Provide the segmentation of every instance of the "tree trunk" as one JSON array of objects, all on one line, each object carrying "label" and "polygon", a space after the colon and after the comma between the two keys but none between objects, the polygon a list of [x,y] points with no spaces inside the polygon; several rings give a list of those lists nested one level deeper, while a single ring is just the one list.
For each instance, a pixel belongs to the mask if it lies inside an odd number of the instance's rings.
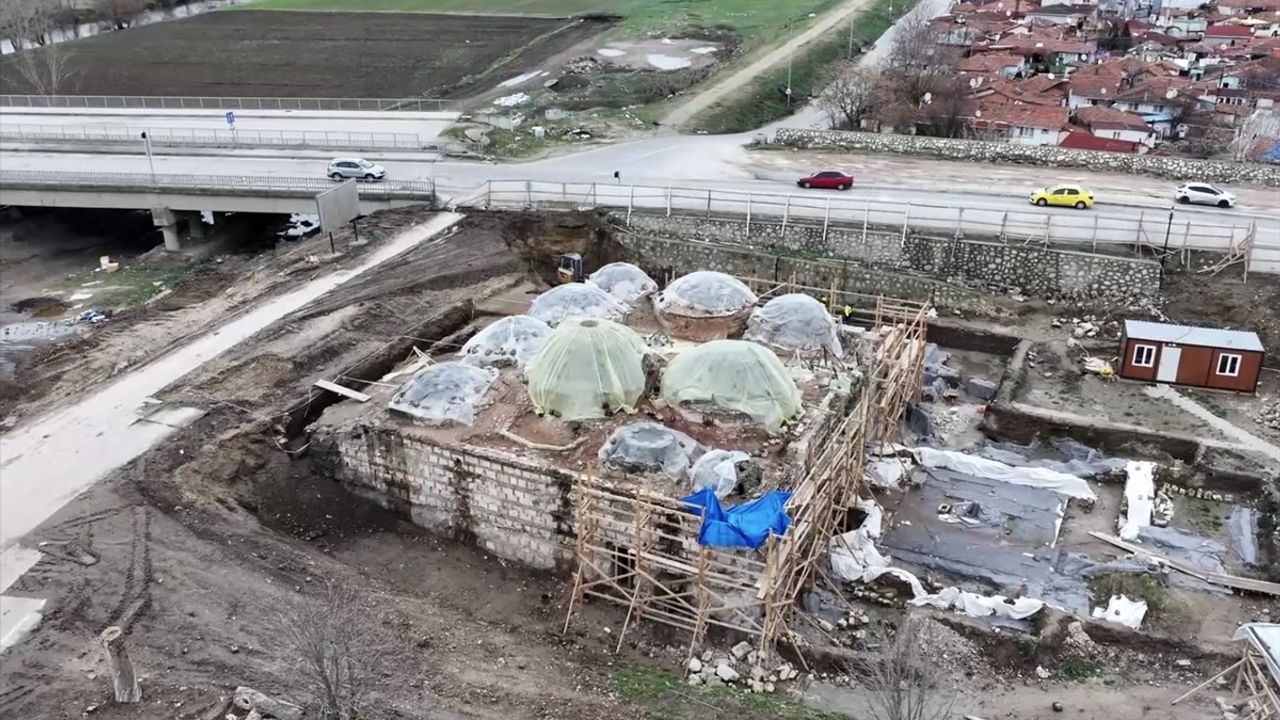
[{"label": "tree trunk", "polygon": [[248,687],[241,686],[236,688],[233,702],[234,706],[242,710],[249,710],[265,716],[277,718],[281,720],[301,720],[302,714],[302,708],[294,704],[272,698],[260,692]]},{"label": "tree trunk", "polygon": [[107,651],[114,684],[115,698],[117,702],[135,704],[142,701],[142,691],[125,647],[123,630],[117,626],[110,626],[102,632],[100,639]]}]

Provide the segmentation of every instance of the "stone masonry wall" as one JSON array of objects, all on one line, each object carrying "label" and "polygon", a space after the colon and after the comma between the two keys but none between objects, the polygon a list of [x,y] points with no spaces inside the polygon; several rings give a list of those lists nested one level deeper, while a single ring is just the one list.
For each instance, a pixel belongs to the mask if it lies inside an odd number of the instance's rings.
[{"label": "stone masonry wall", "polygon": [[338,456],[334,473],[349,489],[409,518],[417,525],[436,531],[474,538],[474,543],[496,555],[544,570],[565,565],[572,556],[572,477],[557,470],[535,466],[497,451],[468,448],[446,448],[405,434],[393,426],[382,427],[361,425],[318,440]]},{"label": "stone masonry wall", "polygon": [[1203,160],[1163,156],[1117,153],[1060,148],[1055,146],[1034,146],[1000,142],[871,133],[782,128],[775,133],[774,142],[783,146],[813,149],[840,150],[869,153],[918,155],[954,160],[1086,168],[1097,171],[1148,175],[1180,181],[1191,179],[1227,183],[1247,183],[1280,188],[1280,165]]},{"label": "stone masonry wall", "polygon": [[632,234],[620,237],[622,244],[639,252],[659,275],[668,268],[680,274],[689,268],[714,269],[738,275],[784,280],[796,273],[798,283],[819,287],[835,285],[842,290],[931,302],[941,307],[980,310],[990,309],[990,303],[970,286],[1014,288],[1038,297],[1072,297],[1134,302],[1154,297],[1160,289],[1161,273],[1158,262],[1059,249],[970,240],[954,240],[908,235],[905,241],[898,231],[862,231],[861,226],[829,225],[824,242],[821,223],[789,222],[783,232],[782,223],[753,221],[749,229],[744,220],[684,215],[667,216],[633,213],[628,228]]}]

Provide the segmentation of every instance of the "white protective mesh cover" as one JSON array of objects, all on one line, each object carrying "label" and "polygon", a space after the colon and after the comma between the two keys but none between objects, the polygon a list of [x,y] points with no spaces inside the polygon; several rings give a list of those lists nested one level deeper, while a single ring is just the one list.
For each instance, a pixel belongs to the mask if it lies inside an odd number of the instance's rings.
[{"label": "white protective mesh cover", "polygon": [[837,357],[843,357],[836,323],[823,304],[808,295],[796,293],[783,295],[773,299],[753,311],[749,319],[744,338],[786,350],[803,352],[825,350]]},{"label": "white protective mesh cover", "polygon": [[416,373],[392,398],[389,404],[390,409],[406,414],[417,420],[432,424],[441,424],[451,421],[470,426],[474,422],[475,412],[497,376],[496,370],[457,362],[445,362],[428,367]]},{"label": "white protective mesh cover", "polygon": [[686,434],[652,422],[642,422],[617,428],[601,447],[597,457],[611,467],[630,473],[660,473],[677,480],[683,480],[689,471],[693,457],[700,449],[698,443]]},{"label": "white protective mesh cover", "polygon": [[764,426],[770,432],[775,432],[800,409],[801,394],[783,364],[772,351],[756,343],[738,340],[715,340],[681,353],[670,362],[663,375],[661,396],[670,405],[709,405],[723,410],[743,413]]},{"label": "white protective mesh cover", "polygon": [[655,296],[654,307],[657,312],[690,317],[721,317],[734,315],[745,310],[755,304],[757,297],[745,284],[730,275],[713,271],[697,271],[683,276],[673,281],[661,292]]},{"label": "white protective mesh cover", "polygon": [[608,320],[587,319],[568,321],[556,328],[526,368],[530,399],[539,411],[570,420],[602,417],[619,409],[631,411],[645,390],[643,357],[647,349],[642,339],[630,328]]},{"label": "white protective mesh cover", "polygon": [[751,456],[745,452],[714,449],[706,452],[692,466],[690,474],[695,492],[706,487],[711,487],[717,497],[722,500],[733,492],[738,484],[737,464],[749,460]]},{"label": "white protective mesh cover", "polygon": [[589,282],[599,287],[620,301],[632,307],[639,301],[657,290],[657,283],[636,265],[624,262],[614,262],[603,266],[589,276]]},{"label": "white protective mesh cover", "polygon": [[525,315],[517,315],[502,318],[484,328],[465,343],[460,352],[464,362],[486,366],[505,366],[513,364],[523,368],[543,345],[553,330],[548,324],[538,319]]},{"label": "white protective mesh cover", "polygon": [[570,283],[553,288],[535,297],[527,314],[553,327],[564,321],[572,319],[597,318],[612,320],[620,319],[630,310],[627,306],[596,285],[585,283]]}]

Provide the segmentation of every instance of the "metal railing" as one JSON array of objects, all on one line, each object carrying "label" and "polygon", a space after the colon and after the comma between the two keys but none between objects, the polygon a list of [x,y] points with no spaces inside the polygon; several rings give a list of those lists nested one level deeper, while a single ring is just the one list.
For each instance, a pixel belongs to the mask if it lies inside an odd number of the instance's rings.
[{"label": "metal railing", "polygon": [[415,112],[454,112],[457,108],[456,102],[451,100],[419,98],[278,98],[232,97],[132,96],[53,95],[0,95],[0,107],[23,108],[142,109],[173,110],[252,111],[257,110]]},{"label": "metal railing", "polygon": [[757,232],[777,244],[776,231],[767,236],[762,222],[803,225],[820,229],[824,244],[829,232],[861,229],[864,239],[867,233],[915,234],[941,238],[988,240],[1010,244],[1043,245],[1070,245],[1068,249],[1094,251],[1104,246],[1124,246],[1155,253],[1200,250],[1227,252],[1240,247],[1257,229],[1250,224],[1231,224],[1193,219],[1177,209],[1128,209],[1123,216],[1100,209],[1088,212],[1065,209],[1055,212],[1032,209],[1015,211],[843,197],[835,194],[789,194],[680,187],[632,186],[601,183],[569,183],[529,180],[492,180],[460,204],[486,207],[613,208],[626,211],[628,222],[633,212],[732,218],[745,222],[745,237],[752,238],[752,221],[762,221]]},{"label": "metal railing", "polygon": [[[72,190],[103,190],[121,192],[192,192],[196,193],[277,196],[309,196],[334,187],[334,183],[326,178],[266,176],[204,175],[52,171],[0,170],[0,188],[26,189],[41,188]],[[434,200],[434,182],[429,180],[360,182],[358,188],[360,196],[372,199],[395,199]]]},{"label": "metal railing", "polygon": [[261,147],[302,147],[355,150],[377,150],[390,149],[419,151],[438,148],[439,143],[425,143],[419,135],[411,133],[382,133],[335,131],[237,130],[226,130],[214,128],[153,128],[109,126],[67,126],[22,124],[14,125],[0,125],[0,141],[31,143],[104,144],[142,144],[142,133],[146,132],[152,146]]}]

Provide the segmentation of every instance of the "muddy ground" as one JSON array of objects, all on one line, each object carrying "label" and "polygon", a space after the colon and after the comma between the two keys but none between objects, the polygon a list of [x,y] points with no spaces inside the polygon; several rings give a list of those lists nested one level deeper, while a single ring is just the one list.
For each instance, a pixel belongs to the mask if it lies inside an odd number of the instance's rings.
[{"label": "muddy ground", "polygon": [[[599,33],[608,22],[519,17],[380,13],[225,11],[103,34],[58,45],[74,71],[62,94],[360,98],[463,97],[479,89],[490,70],[511,74],[536,69],[548,58]],[[0,61],[0,86],[6,94],[31,92],[9,58]]]},{"label": "muddy ground", "polygon": [[[585,248],[596,227],[572,216],[476,214],[444,242],[422,245],[276,324],[184,379],[161,399],[206,408],[206,416],[106,479],[58,513],[31,538],[46,556],[13,590],[50,598],[45,623],[28,641],[7,653],[0,688],[0,713],[7,717],[77,718],[93,707],[90,717],[168,720],[220,717],[221,702],[240,684],[292,699],[305,698],[295,659],[279,648],[277,611],[299,595],[312,595],[328,584],[358,588],[375,610],[370,617],[409,659],[378,697],[382,718],[830,718],[789,699],[684,689],[678,671],[688,638],[642,624],[614,654],[623,611],[588,604],[562,637],[569,584],[564,576],[529,572],[450,538],[427,534],[342,492],[311,469],[304,436],[287,438],[285,412],[310,396],[314,379],[330,379],[444,308],[509,295],[543,253]],[[1205,700],[1170,710],[1167,700],[1219,668],[1222,657],[1167,643],[1108,645],[1084,664],[1049,640],[1042,644],[969,633],[936,650],[936,661],[954,671],[949,681],[965,684],[967,705],[987,717],[1052,718],[1051,701],[1063,702],[1074,717],[1104,706],[1112,718],[1205,718]],[[307,260],[328,245],[326,240],[299,247],[287,255],[256,258],[252,273],[194,305],[123,319],[45,385],[49,404],[91,383],[129,351],[138,363],[305,277],[330,270],[328,261]],[[126,626],[147,699],[140,709],[110,704],[105,664],[94,638],[109,623]],[[857,712],[857,702],[819,676],[808,690],[811,702],[834,711]],[[373,245],[425,216],[420,209],[379,214],[379,232],[361,230]],[[817,670],[838,679],[847,671],[837,665]],[[424,350],[440,339],[434,336],[413,339]],[[737,640],[712,636],[711,646],[727,647]],[[367,247],[330,262],[348,263]]]}]

